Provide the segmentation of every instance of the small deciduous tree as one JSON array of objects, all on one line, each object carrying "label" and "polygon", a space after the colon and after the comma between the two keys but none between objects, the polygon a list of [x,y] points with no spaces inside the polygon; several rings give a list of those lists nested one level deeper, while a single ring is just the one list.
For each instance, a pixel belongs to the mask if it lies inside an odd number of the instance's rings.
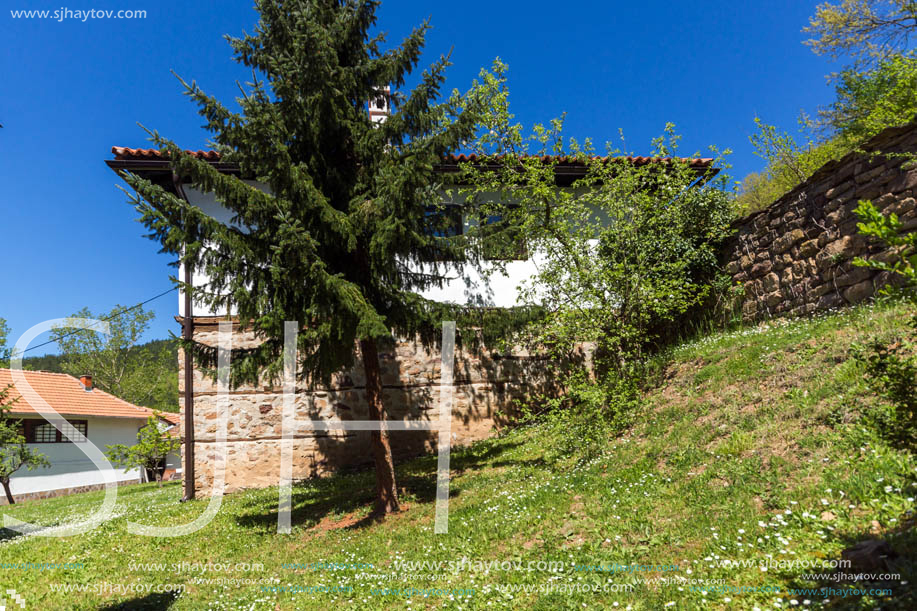
[{"label": "small deciduous tree", "polygon": [[113,463],[125,468],[140,468],[153,472],[158,485],[162,486],[162,472],[161,468],[167,456],[178,449],[181,443],[179,439],[170,436],[167,431],[160,429],[160,420],[158,416],[150,416],[146,424],[137,432],[137,444],[130,446],[119,444],[106,446],[108,459]]},{"label": "small deciduous tree", "polygon": [[108,321],[110,333],[106,334],[93,330],[62,325],[51,332],[51,339],[57,343],[63,357],[61,367],[64,372],[76,377],[91,373],[95,386],[130,403],[164,411],[176,411],[178,406],[178,392],[177,359],[174,351],[160,345],[152,349],[141,345],[142,338],[156,314],[141,307],[126,309],[117,305],[109,314],[96,316],[87,307],[74,314],[72,318],[99,318]]},{"label": "small deciduous tree", "polygon": [[739,214],[745,214],[765,208],[804,181],[825,163],[846,153],[848,149],[843,146],[839,140],[831,139],[821,142],[806,137],[805,144],[799,144],[793,136],[786,132],[781,132],[777,127],[768,124],[757,117],[755,119],[756,131],[749,139],[757,155],[766,161],[766,167],[762,172],[750,174],[743,179],[736,201],[736,209]]},{"label": "small deciduous tree", "polygon": [[[479,231],[484,242],[501,234],[511,252],[513,240],[522,240],[535,268],[532,278],[519,291],[522,303],[542,306],[546,317],[529,327],[528,340],[565,358],[580,345],[594,343],[597,383],[609,392],[600,392],[579,372],[574,372],[575,387],[571,395],[599,408],[590,418],[615,415],[615,405],[628,406],[649,348],[664,340],[673,323],[705,301],[718,274],[718,244],[729,232],[731,201],[724,175],[719,176],[710,162],[695,163],[675,157],[678,139],[669,125],[665,136],[654,141],[653,162],[634,162],[634,155],[609,147],[599,155],[588,140],[582,144],[564,138],[560,118],[526,135],[509,110],[504,65],[497,63],[493,73],[485,73],[474,94],[486,97],[493,112],[487,119],[488,132],[476,145],[478,158],[464,166],[467,198],[480,208],[485,230],[488,222],[498,218],[500,231]],[[558,177],[573,164],[581,167],[581,174],[568,185],[558,186]],[[494,261],[495,273],[503,271],[500,261]]]},{"label": "small deciduous tree", "polygon": [[[11,476],[25,466],[28,471],[41,467],[49,467],[50,463],[44,455],[27,446],[25,438],[21,432],[21,421],[11,416],[10,411],[16,400],[10,398],[10,386],[0,389],[0,480],[9,504],[15,503],[10,487]],[[5,348],[0,342],[0,352]]]},{"label": "small deciduous tree", "polygon": [[802,123],[816,135],[800,146],[794,138],[756,119],[757,133],[750,138],[758,154],[768,162],[764,172],[750,174],[743,180],[736,206],[741,213],[756,211],[767,206],[802,182],[826,162],[839,158],[858,147],[861,142],[887,127],[902,124],[912,120],[917,112],[917,59],[908,50],[910,37],[917,33],[917,4],[911,0],[842,0],[837,3],[822,3],[805,30],[816,37],[805,42],[816,54],[848,59],[853,64],[831,76],[835,82],[836,100],[818,111],[816,120],[803,115]]},{"label": "small deciduous tree", "polygon": [[841,0],[836,3],[827,2],[820,4],[804,31],[813,35],[806,43],[817,54],[834,58],[847,57],[860,64],[871,64],[895,52],[907,49],[911,39],[917,32],[917,3],[912,0]]},{"label": "small deciduous tree", "polygon": [[840,136],[850,149],[888,127],[907,123],[917,117],[917,56],[911,53],[893,55],[880,61],[870,70],[861,71],[851,68],[841,71],[836,80],[836,101],[819,112],[819,125],[830,130],[831,135]]}]

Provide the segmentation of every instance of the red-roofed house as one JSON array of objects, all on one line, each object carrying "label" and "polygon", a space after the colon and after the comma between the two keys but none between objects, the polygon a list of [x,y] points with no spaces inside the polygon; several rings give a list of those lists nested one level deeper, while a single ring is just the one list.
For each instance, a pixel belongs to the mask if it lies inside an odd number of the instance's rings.
[{"label": "red-roofed house", "polygon": [[[0,389],[9,387],[9,400],[15,400],[9,414],[22,420],[22,430],[28,444],[49,459],[51,467],[29,471],[22,469],[11,477],[11,491],[16,499],[42,498],[102,488],[104,484],[103,474],[83,451],[83,444],[71,442],[39,413],[36,407],[41,407],[36,397],[42,399],[66,420],[65,428],[81,433],[104,454],[107,445],[121,444],[132,445],[136,443],[137,432],[154,412],[147,408],[134,405],[92,386],[91,375],[78,379],[66,374],[40,371],[23,371],[25,382],[31,389],[22,384],[11,386],[14,381],[11,369],[0,369]],[[115,467],[115,478],[119,484],[146,481],[138,468],[128,470]],[[161,414],[162,426],[178,432],[178,414]],[[180,461],[177,454],[167,459],[166,476],[180,470]]]}]

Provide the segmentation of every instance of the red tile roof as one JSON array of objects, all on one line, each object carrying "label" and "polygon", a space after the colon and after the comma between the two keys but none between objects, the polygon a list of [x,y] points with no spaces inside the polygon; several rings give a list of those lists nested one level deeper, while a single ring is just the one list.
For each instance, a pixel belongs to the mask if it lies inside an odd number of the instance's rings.
[{"label": "red tile roof", "polygon": [[[135,149],[124,147],[113,146],[111,150],[117,160],[164,160],[168,157],[157,149]],[[209,150],[211,151],[198,150],[196,151],[186,150],[185,153],[190,154],[196,157],[210,161],[219,161],[221,157],[220,152]]]},{"label": "red tile roof", "polygon": [[179,424],[181,420],[181,416],[179,413],[165,412],[160,412],[160,417],[165,420],[171,424],[175,425]]},{"label": "red tile roof", "polygon": [[[146,419],[155,412],[149,408],[133,405],[96,388],[87,392],[79,380],[69,375],[42,371],[23,371],[26,381],[37,395],[63,416],[91,416],[100,417]],[[13,414],[37,414],[38,412],[29,402],[30,394],[26,388],[26,397],[13,385],[9,390],[8,400],[18,399],[9,411]],[[5,389],[13,383],[12,371],[8,369],[0,369],[0,389]]]},{"label": "red tile roof", "polygon": [[[164,160],[168,158],[159,149],[135,149],[124,147],[113,146],[111,150],[116,160],[123,161],[131,160],[146,161]],[[599,158],[606,162],[615,159],[625,159],[639,166],[651,163],[670,163],[674,158],[666,157],[633,156],[619,157],[606,156]],[[188,150],[184,152],[198,158],[216,162],[221,160],[221,154],[217,151]],[[455,164],[465,162],[475,162],[480,158],[476,155],[454,154],[445,157],[443,161],[448,164]],[[547,155],[540,158],[546,163],[553,160],[560,165],[582,165],[580,161],[571,156],[552,157]],[[687,162],[693,167],[709,167],[712,163],[714,158],[676,158],[681,161]]]}]

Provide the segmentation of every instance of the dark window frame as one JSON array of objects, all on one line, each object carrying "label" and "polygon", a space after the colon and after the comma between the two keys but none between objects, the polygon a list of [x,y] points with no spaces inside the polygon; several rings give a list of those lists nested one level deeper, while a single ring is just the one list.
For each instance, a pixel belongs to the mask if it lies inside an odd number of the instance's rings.
[{"label": "dark window frame", "polygon": [[[49,421],[35,418],[22,420],[21,432],[27,443],[34,444],[65,443],[84,443],[80,441],[74,442],[64,437],[62,433]],[[69,424],[83,435],[88,441],[88,420],[68,420],[62,421]],[[43,436],[39,439],[35,432],[41,432]],[[50,427],[50,434],[47,428],[39,428],[43,426]]]},{"label": "dark window frame", "polygon": [[[453,237],[464,235],[464,207],[457,204],[428,205],[424,213],[427,225],[426,234],[435,238],[447,239]],[[423,258],[428,261],[460,261],[464,258],[458,258],[434,247]]]},{"label": "dark window frame", "polygon": [[[482,241],[481,246],[483,250],[482,255],[485,260],[496,261],[524,261],[530,259],[528,245],[525,236],[519,228],[511,226],[504,215],[492,213],[481,213],[479,221]],[[505,207],[511,211],[518,208],[518,204],[510,204]],[[495,240],[491,232],[503,234]],[[504,241],[510,239],[509,243]]]}]

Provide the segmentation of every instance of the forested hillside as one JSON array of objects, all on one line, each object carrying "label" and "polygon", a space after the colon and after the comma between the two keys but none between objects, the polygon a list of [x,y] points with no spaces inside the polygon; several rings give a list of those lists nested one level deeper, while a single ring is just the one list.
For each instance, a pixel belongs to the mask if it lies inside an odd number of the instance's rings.
[{"label": "forested hillside", "polygon": [[[177,412],[179,407],[177,385],[178,375],[177,352],[177,343],[170,339],[159,339],[140,344],[130,349],[131,356],[130,361],[139,372],[132,374],[156,380],[151,391],[147,392],[148,398],[135,400],[138,404],[163,411]],[[61,354],[46,354],[46,355],[26,357],[23,360],[23,368],[29,370],[67,373],[77,376],[83,373],[94,374],[90,371],[80,372],[67,365],[68,356]],[[129,397],[122,397],[129,401]]]}]

